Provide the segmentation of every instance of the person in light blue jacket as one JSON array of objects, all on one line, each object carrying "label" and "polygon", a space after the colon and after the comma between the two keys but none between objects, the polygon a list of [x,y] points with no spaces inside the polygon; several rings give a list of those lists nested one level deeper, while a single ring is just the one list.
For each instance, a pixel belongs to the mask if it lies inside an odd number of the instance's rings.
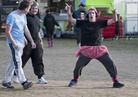
[{"label": "person in light blue jacket", "polygon": [[35,48],[36,46],[31,36],[27,26],[27,22],[26,15],[28,12],[30,8],[30,4],[32,4],[28,1],[25,0],[19,3],[18,9],[12,12],[7,16],[6,25],[5,33],[6,35],[6,39],[7,45],[9,49],[11,54],[11,58],[7,67],[7,69],[3,80],[2,83],[3,86],[9,88],[14,88],[10,83],[12,79],[13,73],[15,71],[21,84],[23,87],[23,89],[27,89],[31,87],[33,84],[32,82],[28,82],[25,76],[24,72],[22,68],[22,61],[21,57],[23,52],[23,49],[26,43],[27,43],[26,39],[24,35],[25,34],[30,41],[32,45],[32,48]]}]

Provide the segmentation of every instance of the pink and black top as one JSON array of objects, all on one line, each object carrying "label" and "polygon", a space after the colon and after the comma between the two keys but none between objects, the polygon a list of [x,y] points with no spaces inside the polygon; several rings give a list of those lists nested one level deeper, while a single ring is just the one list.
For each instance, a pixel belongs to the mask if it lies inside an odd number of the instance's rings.
[{"label": "pink and black top", "polygon": [[86,56],[92,58],[97,58],[101,56],[107,52],[108,52],[108,48],[107,50],[106,46],[101,45],[102,27],[103,28],[107,26],[107,20],[99,20],[95,22],[90,22],[87,20],[77,20],[76,25],[78,27],[81,29],[81,48],[77,51],[76,56],[79,56],[80,52],[81,53]]}]

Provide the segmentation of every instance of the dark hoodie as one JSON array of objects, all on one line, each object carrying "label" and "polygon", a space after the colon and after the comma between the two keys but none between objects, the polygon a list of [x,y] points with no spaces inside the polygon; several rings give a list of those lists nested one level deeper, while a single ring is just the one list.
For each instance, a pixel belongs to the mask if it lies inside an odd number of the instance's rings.
[{"label": "dark hoodie", "polygon": [[55,19],[53,15],[49,14],[45,14],[47,15],[44,17],[44,25],[47,31],[52,31],[53,33],[54,29],[54,25],[60,26],[59,25]]}]

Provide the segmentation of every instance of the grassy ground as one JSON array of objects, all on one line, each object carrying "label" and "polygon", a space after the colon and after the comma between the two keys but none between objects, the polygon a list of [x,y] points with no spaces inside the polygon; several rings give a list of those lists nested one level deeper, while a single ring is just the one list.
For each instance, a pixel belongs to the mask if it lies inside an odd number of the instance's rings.
[{"label": "grassy ground", "polygon": [[[120,89],[113,89],[112,86],[112,82],[110,77],[101,63],[94,59],[83,69],[82,75],[79,80],[77,86],[71,88],[67,86],[69,82],[72,78],[72,75],[75,64],[77,57],[75,57],[75,53],[77,49],[76,42],[74,39],[55,39],[55,44],[53,48],[47,48],[47,43],[46,39],[42,39],[44,40],[44,56],[43,58],[45,66],[45,73],[44,77],[48,82],[49,83],[44,85],[36,84],[37,78],[34,74],[30,59],[24,69],[25,74],[28,79],[34,83],[33,87],[28,90],[23,90],[22,86],[19,84],[13,84],[15,88],[16,89],[7,89],[3,87],[0,85],[0,97],[54,97],[137,97],[138,95],[137,90],[138,92],[138,65],[137,67],[138,60],[137,62],[138,54],[138,38],[128,40],[124,39],[121,39],[112,41],[111,39],[107,39],[103,41],[103,44],[107,46],[117,67],[118,71],[119,80],[121,80],[125,85],[125,87]],[[9,53],[5,43],[5,37],[1,37],[0,40],[0,61],[1,59],[0,67],[1,65],[0,72],[0,83],[1,83],[3,77],[9,60]]]}]

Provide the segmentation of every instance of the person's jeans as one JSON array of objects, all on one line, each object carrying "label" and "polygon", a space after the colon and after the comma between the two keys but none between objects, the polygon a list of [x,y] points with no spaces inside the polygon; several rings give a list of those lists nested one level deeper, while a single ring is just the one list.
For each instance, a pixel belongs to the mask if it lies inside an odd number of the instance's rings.
[{"label": "person's jeans", "polygon": [[22,61],[21,57],[23,52],[24,44],[18,43],[17,42],[18,47],[16,48],[10,43],[11,44],[7,44],[11,54],[11,58],[7,67],[7,68],[3,82],[4,81],[6,83],[10,82],[12,80],[13,72],[14,72],[14,70],[17,75],[20,82],[21,83],[25,82],[26,81],[28,80],[25,78],[24,72],[22,68]]}]

